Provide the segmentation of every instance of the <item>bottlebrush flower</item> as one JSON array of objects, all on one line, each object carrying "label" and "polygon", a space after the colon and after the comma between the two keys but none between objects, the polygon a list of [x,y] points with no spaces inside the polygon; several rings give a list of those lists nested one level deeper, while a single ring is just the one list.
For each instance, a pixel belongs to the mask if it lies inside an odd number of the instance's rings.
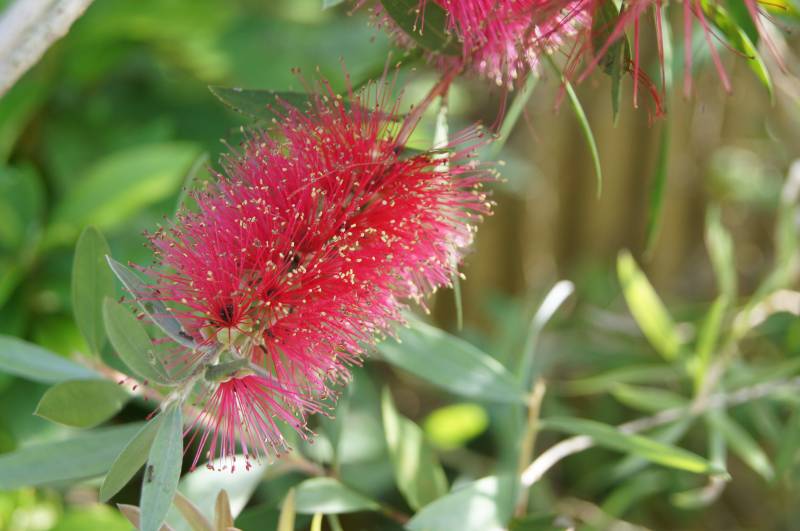
[{"label": "bottlebrush flower", "polygon": [[[455,62],[501,85],[512,86],[515,80],[538,67],[543,54],[551,53],[562,45],[591,20],[590,6],[594,0],[505,0],[420,0],[418,22],[419,31],[425,32],[425,8],[429,2],[434,2],[446,12],[447,29],[461,45],[461,58],[437,54],[429,54],[429,59],[444,67],[453,67]],[[379,23],[389,28],[401,45],[413,46],[414,40],[394,23],[392,18],[379,7],[376,11]]]},{"label": "bottlebrush flower", "polygon": [[246,454],[272,454],[285,444],[273,419],[304,427],[306,414],[320,411],[322,401],[331,397],[330,385],[349,380],[348,364],[359,362],[367,347],[389,332],[410,300],[418,301],[439,287],[449,285],[480,218],[491,210],[480,185],[492,176],[473,159],[482,135],[473,127],[455,138],[445,152],[408,153],[405,142],[419,114],[401,120],[385,81],[343,98],[336,95],[325,82],[315,86],[308,107],[296,108],[280,100],[275,106],[279,115],[271,132],[251,131],[240,150],[223,158],[224,174],[195,198],[199,209],[182,213],[171,227],[160,230],[150,238],[160,264],[145,271],[157,280],[149,297],[162,301],[182,323],[187,333],[203,344],[202,355],[187,353],[187,364],[251,362],[258,369],[259,379],[246,367],[215,382],[206,378],[202,422],[211,432],[200,438],[200,449],[233,460],[236,433]]}]

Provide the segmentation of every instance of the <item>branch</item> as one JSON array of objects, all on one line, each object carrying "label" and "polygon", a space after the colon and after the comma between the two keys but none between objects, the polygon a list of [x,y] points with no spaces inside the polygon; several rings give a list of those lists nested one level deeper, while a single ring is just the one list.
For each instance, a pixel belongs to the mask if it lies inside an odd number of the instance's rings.
[{"label": "branch", "polygon": [[[620,425],[616,428],[627,435],[641,432],[679,420],[687,416],[696,417],[710,410],[728,408],[762,398],[779,391],[788,390],[800,390],[800,377],[788,380],[784,379],[771,381],[740,389],[730,393],[720,393],[712,395],[702,402],[696,402],[687,407],[679,407],[668,409],[651,416],[638,419]],[[521,477],[521,484],[525,487],[529,487],[542,478],[547,471],[564,458],[595,446],[595,441],[589,436],[581,435],[566,439],[554,445],[545,451],[524,470]]]},{"label": "branch", "polygon": [[5,10],[0,19],[0,96],[6,93],[23,74],[39,60],[52,43],[65,35],[73,23],[85,10],[93,0],[17,0]]}]

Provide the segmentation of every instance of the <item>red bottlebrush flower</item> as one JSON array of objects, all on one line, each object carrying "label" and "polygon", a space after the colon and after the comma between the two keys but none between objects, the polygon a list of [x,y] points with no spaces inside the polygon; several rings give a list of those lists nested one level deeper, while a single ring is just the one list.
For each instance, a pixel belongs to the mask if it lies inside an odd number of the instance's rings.
[{"label": "red bottlebrush flower", "polygon": [[[215,430],[200,441],[219,440],[208,451],[233,455],[232,433],[250,431],[268,444],[261,451],[281,447],[280,436],[269,421],[253,427],[248,419],[273,416],[288,422],[290,412],[301,426],[307,413],[318,411],[320,401],[330,397],[329,385],[349,379],[348,364],[359,361],[366,348],[391,330],[392,322],[399,321],[407,300],[418,301],[439,287],[449,285],[481,216],[491,211],[480,185],[491,176],[473,159],[481,137],[476,128],[457,135],[445,153],[407,153],[405,142],[418,114],[399,121],[396,102],[390,100],[391,90],[381,83],[344,99],[334,94],[324,82],[311,95],[311,103],[302,110],[280,101],[274,132],[252,132],[240,151],[224,158],[225,174],[196,197],[198,212],[184,212],[172,227],[158,231],[151,239],[161,266],[146,270],[158,279],[151,295],[165,304],[193,337],[204,344],[203,362],[248,360],[276,382],[274,388],[262,381],[258,399],[250,386],[250,399],[233,400],[243,381],[234,374],[228,382],[203,384],[214,390],[205,410]],[[253,447],[244,437],[241,446]]]},{"label": "red bottlebrush flower", "polygon": [[[461,43],[462,53],[459,59],[433,53],[429,58],[435,62],[452,68],[454,61],[460,61],[462,65],[482,76],[491,79],[499,85],[512,86],[515,80],[538,67],[542,54],[549,53],[563,45],[568,37],[578,32],[590,19],[591,14],[587,8],[591,5],[591,0],[509,0],[420,0],[419,11],[419,29],[424,32],[424,13],[427,2],[434,2],[447,13],[447,29]],[[414,41],[394,24],[390,16],[377,9],[380,23],[392,29],[401,45],[412,46]]]},{"label": "red bottlebrush flower", "polygon": [[[301,403],[312,411],[316,410],[314,406],[271,380],[260,376],[249,375],[242,377],[235,377],[221,383],[202,400],[202,411],[189,428],[186,433],[201,425],[205,428],[198,442],[198,450],[190,467],[194,469],[205,449],[209,459],[219,455],[223,469],[230,465],[231,472],[235,472],[235,460],[239,449],[245,456],[246,469],[250,468],[250,460],[279,454],[287,449],[276,420],[292,425],[302,434],[305,427],[295,416],[295,408]],[[196,431],[189,444],[197,438]]]}]

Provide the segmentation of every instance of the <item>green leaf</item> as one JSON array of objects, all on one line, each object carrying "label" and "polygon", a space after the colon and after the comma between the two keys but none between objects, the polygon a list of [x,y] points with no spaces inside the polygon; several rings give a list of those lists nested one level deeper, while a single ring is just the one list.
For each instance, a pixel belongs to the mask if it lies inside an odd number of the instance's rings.
[{"label": "green leaf", "polygon": [[322,8],[324,9],[328,9],[336,6],[344,2],[344,0],[322,0]]},{"label": "green leaf", "polygon": [[277,528],[277,531],[294,531],[296,510],[295,509],[296,489],[292,487],[287,494],[283,502]]},{"label": "green leaf", "polygon": [[127,444],[115,460],[105,478],[100,490],[100,500],[106,502],[123,488],[146,462],[150,449],[163,417],[158,415],[147,423],[141,429]]},{"label": "green leaf", "polygon": [[[676,422],[657,428],[648,433],[649,438],[665,444],[675,444],[682,438],[693,424],[695,419],[694,417],[686,417]],[[631,476],[646,466],[648,461],[636,455],[629,455],[614,465],[607,477],[612,482]]]},{"label": "green leaf", "polygon": [[106,472],[124,446],[143,425],[139,423],[116,427],[104,428],[83,432],[63,440],[27,446],[13,452],[0,456],[0,490],[12,490],[27,486],[35,486],[63,482],[74,482],[78,480],[98,476]]},{"label": "green leaf", "polygon": [[768,481],[774,480],[775,474],[774,470],[767,456],[750,434],[723,411],[714,411],[707,415],[711,428],[719,430],[733,452],[749,467]]},{"label": "green leaf", "polygon": [[67,380],[74,379],[100,378],[95,372],[72,361],[33,344],[14,337],[6,336],[0,336],[0,371],[34,381],[46,383],[56,383]]},{"label": "green leaf", "polygon": [[714,25],[718,27],[722,32],[729,44],[745,56],[749,66],[768,91],[771,100],[774,101],[774,91],[772,81],[767,68],[751,37],[721,4],[716,2],[703,2],[703,8]]},{"label": "green leaf", "polygon": [[775,466],[779,477],[787,476],[792,470],[796,462],[800,445],[800,408],[795,408],[784,429],[782,438],[777,451],[775,462]]},{"label": "green leaf", "polygon": [[121,359],[137,376],[147,381],[151,381],[161,384],[168,384],[172,382],[156,353],[155,347],[147,333],[134,315],[126,308],[120,304],[110,299],[106,299],[103,306],[103,317],[108,335],[112,345]]},{"label": "green leaf", "polygon": [[131,396],[118,384],[111,381],[99,379],[87,379],[85,380],[71,380],[60,383],[49,389],[42,397],[35,412],[36,415],[65,425],[83,428],[93,427],[107,420],[120,411]]},{"label": "green leaf", "polygon": [[695,381],[696,387],[698,390],[704,379],[707,369],[710,363],[717,345],[722,326],[725,313],[729,305],[729,298],[725,295],[720,295],[715,301],[709,309],[698,333],[698,338],[696,348],[696,355]]},{"label": "green leaf", "polygon": [[152,443],[145,470],[140,502],[142,514],[141,531],[155,531],[159,529],[164,521],[172,502],[180,477],[183,452],[183,428],[180,404],[175,402],[163,413],[164,417]]},{"label": "green leaf", "polygon": [[737,275],[735,267],[735,262],[733,238],[723,225],[721,219],[721,212],[719,206],[713,205],[708,208],[706,215],[706,232],[705,237],[709,255],[716,278],[719,292],[731,302],[735,301],[737,290]]},{"label": "green leaf", "polygon": [[379,509],[379,505],[374,501],[354,491],[333,478],[327,477],[321,477],[305,480],[296,487],[296,496],[295,503],[296,511],[301,514],[314,514],[319,512],[327,514],[338,514],[362,511],[375,511]]},{"label": "green leaf", "polygon": [[261,89],[248,89],[214,86],[208,88],[221,102],[234,111],[253,119],[266,122],[279,118],[281,113],[285,112],[284,103],[302,111],[314,102],[307,93],[283,91],[277,91]]},{"label": "green leaf", "polygon": [[581,130],[589,148],[594,168],[596,179],[597,198],[602,195],[603,178],[599,152],[594,135],[585,112],[581,103],[570,82],[562,77],[566,92],[572,109],[581,127]]},{"label": "green leaf", "polygon": [[619,11],[615,3],[611,0],[602,1],[599,7],[594,10],[592,22],[592,44],[595,55],[604,52],[597,65],[612,78],[612,89],[611,94],[614,124],[618,120],[621,97],[621,83],[622,75],[627,72],[631,56],[630,45],[626,35],[622,34],[615,42],[609,42],[619,23]]},{"label": "green leaf", "polygon": [[597,445],[629,454],[636,455],[654,463],[699,474],[712,474],[724,472],[717,469],[705,459],[689,451],[653,440],[644,436],[633,434],[627,434],[612,426],[591,420],[563,417],[550,417],[542,420],[542,429],[548,429],[576,435],[585,435],[591,437]]},{"label": "green leaf", "polygon": [[72,273],[72,304],[76,322],[93,353],[99,355],[105,341],[105,335],[102,318],[102,304],[105,297],[114,295],[113,277],[105,262],[105,256],[110,254],[109,247],[101,233],[95,227],[87,227],[81,234],[76,245]]},{"label": "green leaf", "polygon": [[566,383],[565,390],[568,394],[579,395],[603,393],[612,389],[620,383],[662,383],[666,381],[675,381],[679,379],[679,373],[671,367],[647,364],[648,365],[631,365],[618,368],[583,378],[572,380]]},{"label": "green leaf", "polygon": [[617,270],[623,293],[631,313],[642,331],[653,347],[668,361],[674,360],[681,350],[682,342],[671,317],[650,283],[629,252],[623,250],[618,257]]},{"label": "green leaf", "polygon": [[688,401],[683,397],[671,391],[656,388],[640,387],[619,383],[612,390],[612,394],[617,400],[631,408],[651,413],[656,413],[666,408],[683,407],[687,405]]},{"label": "green leaf", "polygon": [[88,170],[87,174],[72,186],[54,211],[52,230],[57,241],[70,238],[78,228],[90,224],[102,229],[109,229],[119,225],[143,208],[169,196],[177,190],[186,171],[198,154],[197,146],[185,143],[167,143],[133,147],[116,153],[104,159]]},{"label": "green leaf", "polygon": [[509,476],[489,476],[462,486],[423,508],[406,524],[406,528],[412,531],[439,531],[443,530],[480,531],[504,529],[511,516],[514,501],[513,496],[514,479]]},{"label": "green leaf", "polygon": [[396,484],[411,508],[417,510],[445,494],[448,488],[446,476],[435,454],[425,439],[423,432],[415,423],[399,414],[396,409],[389,389],[385,387],[382,397],[382,416],[387,445],[394,470]]},{"label": "green leaf", "polygon": [[381,6],[403,32],[412,39],[420,46],[426,50],[446,55],[457,56],[461,55],[462,48],[453,35],[447,31],[447,24],[448,14],[437,2],[429,1],[424,3],[424,12],[419,11],[420,3],[416,0],[380,0]]},{"label": "green leaf", "polygon": [[142,295],[153,292],[135,273],[128,268],[107,255],[107,261],[111,269],[126,289],[133,297],[140,309],[169,337],[178,343],[193,350],[198,347],[192,338],[183,328],[181,324],[171,313],[161,301],[155,300],[142,300]]},{"label": "green leaf", "polygon": [[408,327],[398,331],[400,342],[388,340],[379,345],[378,349],[385,360],[424,379],[437,386],[459,395],[492,402],[516,403],[524,401],[524,395],[517,381],[498,361],[465,341],[413,318]]},{"label": "green leaf", "polygon": [[486,431],[489,425],[489,416],[486,410],[478,404],[470,403],[457,403],[435,409],[424,419],[423,428],[427,437],[435,446],[445,449],[454,449],[463,447],[467,442]]}]

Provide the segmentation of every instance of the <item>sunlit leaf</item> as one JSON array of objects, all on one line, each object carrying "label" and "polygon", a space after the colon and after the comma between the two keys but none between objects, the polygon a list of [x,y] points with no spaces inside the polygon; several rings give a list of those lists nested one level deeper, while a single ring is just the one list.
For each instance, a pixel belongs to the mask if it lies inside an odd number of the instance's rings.
[{"label": "sunlit leaf", "polygon": [[29,380],[46,383],[56,383],[73,379],[99,378],[99,375],[87,368],[38,346],[14,337],[0,336],[0,372],[18,376]]},{"label": "sunlit leaf", "polygon": [[717,281],[719,292],[732,302],[736,299],[737,285],[737,276],[735,266],[735,260],[733,238],[722,224],[720,207],[716,206],[710,206],[707,211],[706,218],[706,230],[705,239],[711,261]]},{"label": "sunlit leaf", "polygon": [[426,417],[423,426],[425,432],[428,438],[434,445],[444,449],[452,449],[463,447],[467,442],[481,434],[489,427],[489,416],[486,410],[478,404],[470,403],[458,403],[435,409]]},{"label": "sunlit leaf", "polygon": [[676,359],[681,349],[682,342],[672,319],[663,303],[644,274],[628,251],[622,251],[618,257],[617,266],[618,277],[627,303],[631,313],[642,331],[653,347],[668,361]]},{"label": "sunlit leaf", "polygon": [[575,435],[585,435],[591,437],[597,445],[625,453],[633,454],[658,464],[700,474],[708,474],[725,472],[715,468],[705,459],[689,451],[662,443],[640,435],[624,433],[615,427],[592,420],[562,417],[550,417],[542,420],[542,429],[554,430]]},{"label": "sunlit leaf", "polygon": [[455,529],[462,531],[482,531],[504,529],[511,516],[513,506],[514,478],[507,476],[490,476],[473,482],[465,484],[423,508],[406,524],[406,528],[412,531],[433,531]]},{"label": "sunlit leaf", "polygon": [[150,449],[144,475],[140,503],[142,514],[141,531],[155,531],[160,528],[166,517],[179,482],[183,452],[183,429],[181,409],[179,403],[174,403],[162,413],[165,417],[161,422]]},{"label": "sunlit leaf", "polygon": [[382,397],[382,416],[387,445],[394,469],[397,487],[411,507],[416,510],[422,507],[445,494],[448,487],[446,476],[436,456],[425,439],[423,432],[415,423],[399,414],[394,405],[389,389],[385,388]]},{"label": "sunlit leaf", "polygon": [[72,380],[58,383],[44,394],[37,407],[35,414],[49,420],[70,426],[84,428],[93,427],[109,419],[119,412],[131,397],[117,382],[93,378],[82,380]]},{"label": "sunlit leaf", "polygon": [[394,365],[408,371],[425,380],[458,395],[494,402],[523,402],[523,392],[514,377],[498,361],[465,341],[436,328],[416,320],[412,320],[407,328],[403,328],[398,331],[400,342],[388,339],[377,346],[383,358]]},{"label": "sunlit leaf", "polygon": [[287,494],[283,502],[277,528],[277,531],[294,531],[294,527],[296,511],[295,503],[296,495],[296,489],[292,488]]},{"label": "sunlit leaf", "polygon": [[769,482],[776,476],[774,470],[767,456],[750,434],[723,411],[714,411],[708,415],[711,427],[720,431],[731,449],[739,458],[758,474]]}]

